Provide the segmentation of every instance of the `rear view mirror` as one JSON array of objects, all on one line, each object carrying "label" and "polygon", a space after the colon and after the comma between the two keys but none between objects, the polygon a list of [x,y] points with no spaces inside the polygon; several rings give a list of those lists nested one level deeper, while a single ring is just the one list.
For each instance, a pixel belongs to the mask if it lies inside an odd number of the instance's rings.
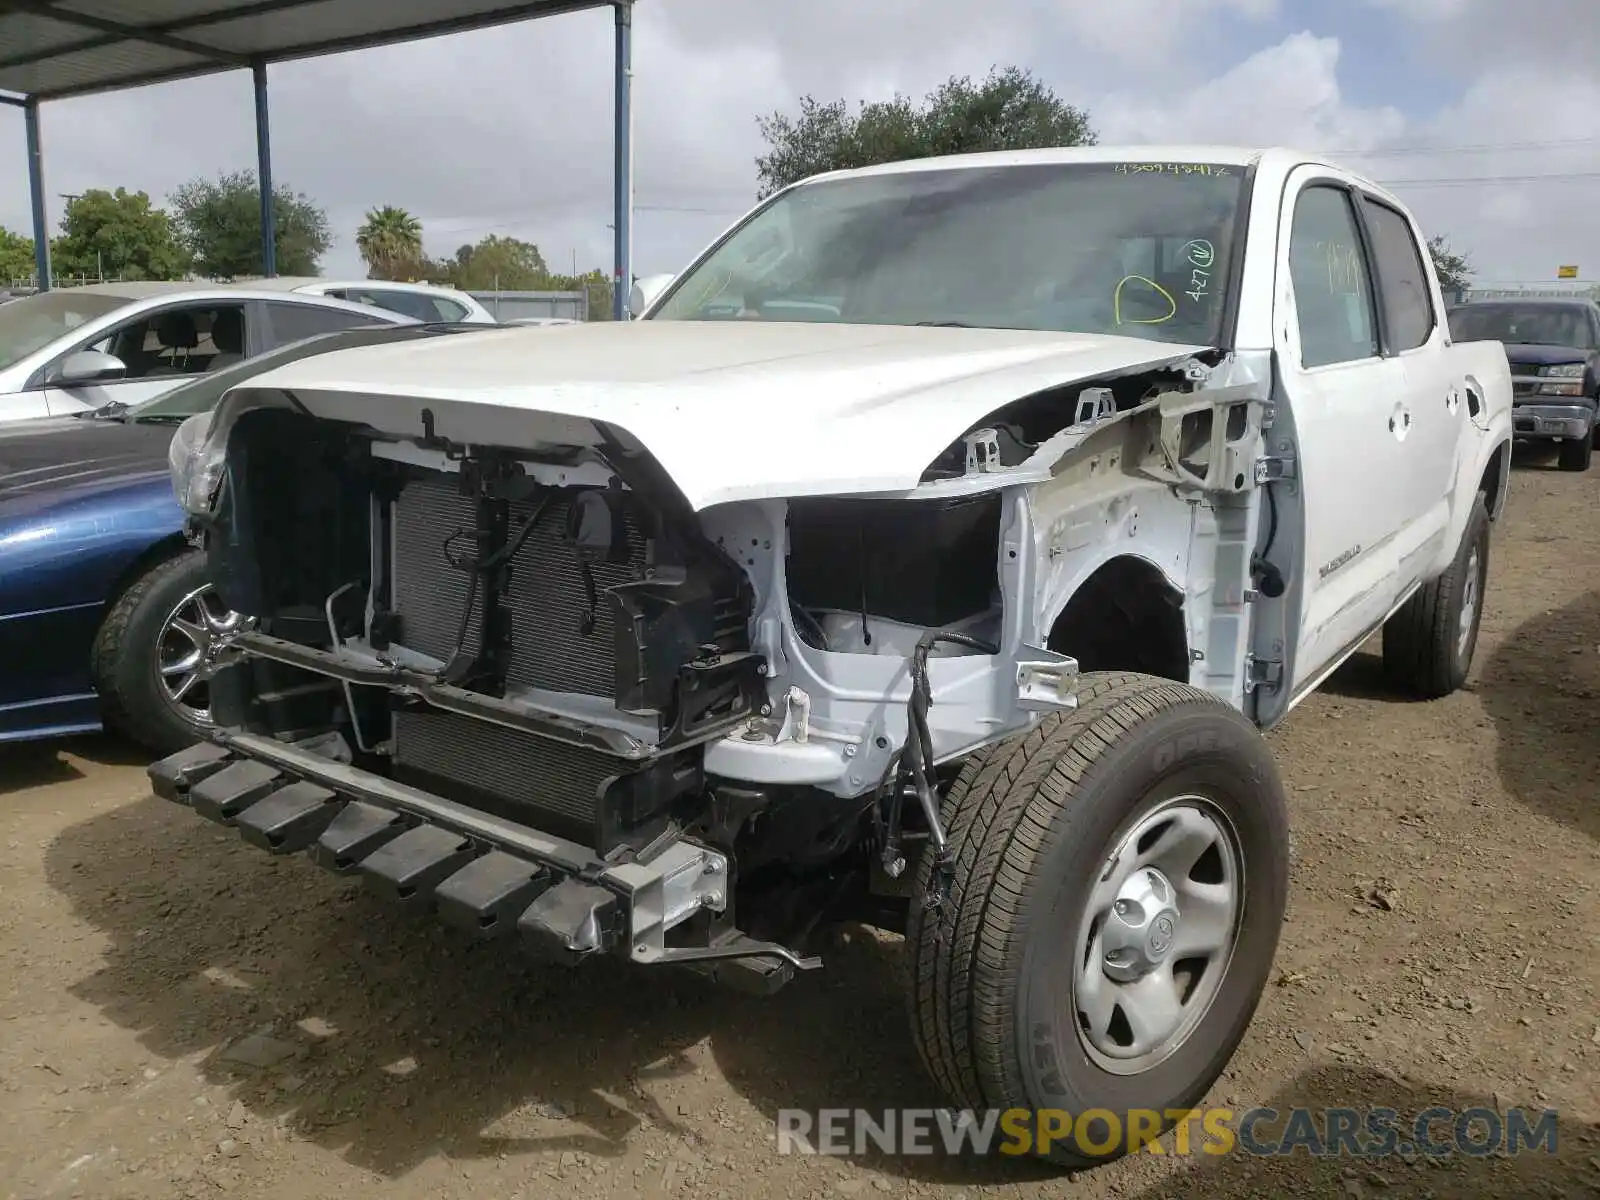
[{"label": "rear view mirror", "polygon": [[49,384],[63,387],[91,385],[121,379],[126,373],[126,367],[122,360],[111,354],[93,350],[80,350],[68,356],[48,379]]},{"label": "rear view mirror", "polygon": [[644,277],[635,282],[630,292],[629,311],[632,317],[637,318],[666,291],[675,277],[670,274],[657,274]]}]

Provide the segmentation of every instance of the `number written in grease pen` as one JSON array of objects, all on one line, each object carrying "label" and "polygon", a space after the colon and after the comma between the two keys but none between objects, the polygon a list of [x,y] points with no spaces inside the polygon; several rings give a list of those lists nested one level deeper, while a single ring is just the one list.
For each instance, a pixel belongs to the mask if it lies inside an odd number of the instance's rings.
[{"label": "number written in grease pen", "polygon": [[1234,174],[1234,168],[1224,165],[1205,163],[1160,162],[1117,163],[1113,169],[1114,173],[1124,175],[1143,175],[1156,174],[1186,176],[1229,177]]},{"label": "number written in grease pen", "polygon": [[1183,250],[1184,259],[1191,267],[1191,287],[1183,293],[1197,304],[1203,302],[1208,294],[1212,268],[1215,260],[1215,249],[1212,243],[1205,239],[1194,239],[1184,245]]}]

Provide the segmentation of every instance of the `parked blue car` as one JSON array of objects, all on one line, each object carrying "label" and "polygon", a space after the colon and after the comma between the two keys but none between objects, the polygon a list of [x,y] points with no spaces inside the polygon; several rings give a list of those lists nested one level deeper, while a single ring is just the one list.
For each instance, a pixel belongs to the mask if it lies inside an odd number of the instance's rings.
[{"label": "parked blue car", "polygon": [[204,651],[211,641],[241,619],[221,606],[206,581],[203,556],[183,538],[183,515],[171,488],[166,456],[174,429],[188,416],[211,410],[229,388],[277,365],[333,350],[473,330],[483,326],[404,323],[352,329],[305,339],[213,373],[132,409],[114,404],[76,417],[16,422],[0,428],[0,743],[95,731],[108,726],[161,754],[190,746],[211,722]]}]

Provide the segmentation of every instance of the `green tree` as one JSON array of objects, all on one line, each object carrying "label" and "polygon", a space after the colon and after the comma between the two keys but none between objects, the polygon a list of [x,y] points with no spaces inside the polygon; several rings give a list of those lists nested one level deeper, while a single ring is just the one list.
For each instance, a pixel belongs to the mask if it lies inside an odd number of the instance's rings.
[{"label": "green tree", "polygon": [[1445,237],[1437,234],[1428,240],[1428,248],[1442,290],[1447,293],[1462,291],[1468,288],[1475,272],[1467,256],[1452,252]]},{"label": "green tree", "polygon": [[514,238],[489,234],[474,245],[459,248],[452,263],[442,264],[452,285],[463,290],[542,290],[547,284],[550,273],[537,245]]},{"label": "green tree", "polygon": [[582,292],[587,295],[588,319],[593,320],[613,320],[612,284],[610,276],[599,268],[580,275],[550,275],[539,290]]},{"label": "green tree", "polygon": [[861,103],[853,113],[843,99],[823,104],[809,95],[801,99],[798,117],[778,112],[757,121],[769,150],[756,159],[760,197],[765,197],[794,182],[820,172],[946,154],[1095,144],[1096,138],[1086,111],[1064,102],[1053,91],[1022,68],[993,69],[976,84],[970,77],[953,77],[916,104],[902,95],[888,101]]},{"label": "green tree", "polygon": [[62,219],[62,233],[52,244],[53,268],[61,274],[159,280],[180,279],[188,268],[188,257],[179,244],[168,213],[152,205],[149,195],[142,191],[130,192],[120,186],[114,192],[95,188],[69,200]]},{"label": "green tree", "polygon": [[14,281],[30,280],[35,273],[34,246],[32,239],[13,232],[0,225],[0,287]]},{"label": "green tree", "polygon": [[[263,274],[259,194],[254,171],[222,173],[216,180],[198,178],[181,186],[170,199],[181,242],[193,258],[193,269],[203,277],[225,280]],[[307,197],[281,185],[273,189],[276,270],[283,275],[316,275],[320,258],[332,243],[326,214]]]},{"label": "green tree", "polygon": [[426,274],[421,223],[405,209],[386,205],[370,210],[356,235],[357,248],[369,269],[368,277],[374,279],[403,280]]},{"label": "green tree", "polygon": [[612,316],[612,286],[609,274],[597,268],[577,275],[551,273],[537,245],[514,238],[491,235],[474,244],[461,245],[451,257],[439,260],[422,259],[421,275],[429,280],[469,291],[557,291],[586,293],[590,320],[609,320]]}]

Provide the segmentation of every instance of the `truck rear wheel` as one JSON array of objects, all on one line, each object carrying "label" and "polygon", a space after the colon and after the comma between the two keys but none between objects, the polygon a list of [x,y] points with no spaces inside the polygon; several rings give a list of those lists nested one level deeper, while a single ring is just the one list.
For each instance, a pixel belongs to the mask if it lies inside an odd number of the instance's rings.
[{"label": "truck rear wheel", "polygon": [[[1048,1127],[1053,1139],[1030,1138],[1029,1152],[1075,1169],[1112,1160],[1169,1127],[1205,1096],[1244,1036],[1270,972],[1287,901],[1287,810],[1276,767],[1261,735],[1246,719],[1209,692],[1137,674],[1085,674],[1078,708],[969,760],[945,801],[944,816],[956,862],[950,901],[934,911],[914,903],[908,931],[912,1028],[923,1062],[954,1104],[980,1110],[1028,1109],[1033,1133]],[[932,867],[924,856],[914,897],[925,894]]]},{"label": "truck rear wheel", "polygon": [[1422,699],[1440,698],[1456,691],[1465,683],[1472,664],[1482,616],[1490,543],[1490,522],[1483,494],[1476,496],[1455,559],[1443,574],[1426,584],[1384,624],[1382,636],[1383,662],[1386,675],[1394,685]]}]

